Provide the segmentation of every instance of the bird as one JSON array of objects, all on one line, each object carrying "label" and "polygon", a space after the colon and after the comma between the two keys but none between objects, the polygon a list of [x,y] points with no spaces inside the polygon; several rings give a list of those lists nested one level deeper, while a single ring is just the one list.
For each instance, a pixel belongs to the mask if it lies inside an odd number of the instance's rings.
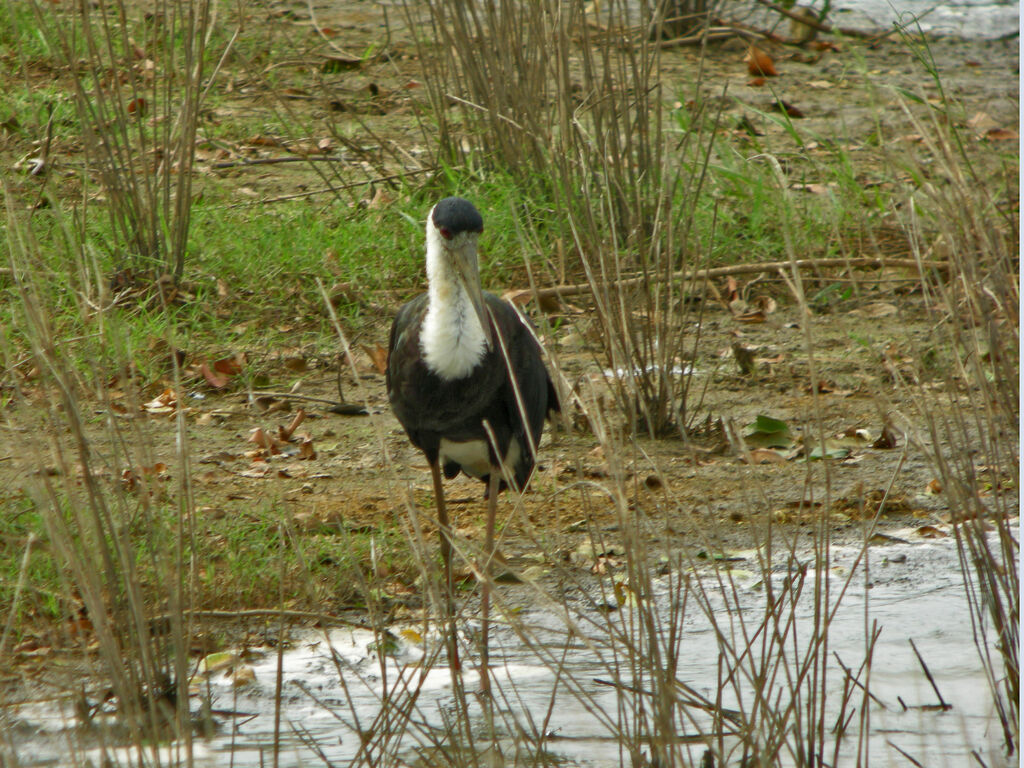
[{"label": "bird", "polygon": [[437,515],[441,530],[441,550],[444,572],[448,652],[451,668],[460,668],[453,622],[452,542],[441,474],[451,480],[461,472],[484,481],[487,510],[481,602],[481,688],[488,692],[487,645],[490,591],[486,575],[494,549],[494,526],[498,493],[509,485],[522,492],[531,476],[545,419],[560,411],[559,397],[543,361],[541,347],[531,329],[512,305],[481,288],[477,245],[485,223],[474,204],[461,197],[447,197],[434,204],[426,221],[426,261],[427,291],[403,305],[396,314],[389,337],[386,383],[390,407],[413,445],[424,453],[431,471]]}]

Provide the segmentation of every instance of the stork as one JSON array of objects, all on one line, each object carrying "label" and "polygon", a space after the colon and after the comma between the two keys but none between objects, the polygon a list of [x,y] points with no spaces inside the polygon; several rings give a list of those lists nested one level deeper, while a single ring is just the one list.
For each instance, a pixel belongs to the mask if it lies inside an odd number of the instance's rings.
[{"label": "stork", "polygon": [[509,482],[521,492],[531,475],[545,417],[560,410],[557,394],[542,360],[540,345],[512,305],[481,289],[477,250],[484,219],[471,202],[455,196],[439,200],[429,213],[426,225],[426,270],[429,290],[400,307],[391,329],[386,376],[389,401],[393,411],[412,443],[424,453],[431,471],[436,508],[441,531],[441,551],[444,569],[448,654],[453,671],[459,668],[458,648],[453,626],[452,536],[445,503],[442,476],[453,479],[460,471],[486,483],[487,510],[481,602],[481,688],[488,692],[489,568],[493,550],[497,495]]}]

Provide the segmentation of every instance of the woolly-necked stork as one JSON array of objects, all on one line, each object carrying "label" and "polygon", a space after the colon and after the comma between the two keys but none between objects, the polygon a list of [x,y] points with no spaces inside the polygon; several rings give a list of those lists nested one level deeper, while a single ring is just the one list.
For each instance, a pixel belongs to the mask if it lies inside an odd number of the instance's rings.
[{"label": "woolly-necked stork", "polygon": [[[428,216],[426,226],[426,264],[428,291],[401,307],[391,329],[386,378],[391,408],[414,445],[424,453],[430,466],[441,534],[448,621],[452,618],[452,542],[441,477],[453,478],[461,471],[485,482],[488,503],[482,593],[482,686],[488,690],[487,641],[489,605],[488,569],[494,546],[494,524],[498,492],[510,482],[521,491],[531,475],[545,417],[560,409],[557,394],[542,360],[540,346],[512,305],[481,289],[477,251],[478,239],[483,230],[483,217],[468,200],[449,196],[436,204]],[[459,668],[454,628],[448,626],[448,646],[451,666]]]}]

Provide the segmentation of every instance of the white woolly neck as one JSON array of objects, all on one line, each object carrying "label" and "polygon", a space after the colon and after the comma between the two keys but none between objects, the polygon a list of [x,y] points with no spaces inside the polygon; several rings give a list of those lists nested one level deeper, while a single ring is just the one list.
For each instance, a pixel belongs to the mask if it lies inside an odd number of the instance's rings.
[{"label": "white woolly neck", "polygon": [[[450,260],[457,255],[449,253],[449,246],[428,217],[427,230],[427,270],[429,303],[420,336],[421,349],[427,368],[444,380],[454,380],[468,376],[486,353],[487,341],[469,295],[459,280]],[[475,249],[476,237],[466,233],[453,249]],[[475,252],[472,257],[475,263]]]}]

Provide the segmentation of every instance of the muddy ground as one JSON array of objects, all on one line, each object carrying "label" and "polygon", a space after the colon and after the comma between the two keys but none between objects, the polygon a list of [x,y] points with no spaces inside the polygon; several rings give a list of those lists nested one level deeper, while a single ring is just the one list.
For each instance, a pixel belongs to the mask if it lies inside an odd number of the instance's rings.
[{"label": "muddy ground", "polygon": [[[770,521],[785,538],[810,541],[827,509],[838,536],[859,537],[887,493],[880,525],[901,535],[945,535],[948,510],[932,468],[913,439],[923,437],[925,423],[913,397],[922,390],[898,382],[921,375],[928,391],[945,373],[927,362],[938,354],[935,322],[911,270],[886,268],[808,275],[807,294],[834,287],[805,319],[777,274],[740,276],[736,290],[751,304],[762,294],[777,304],[761,323],[743,323],[728,305],[728,284],[703,298],[703,327],[693,359],[691,409],[698,409],[691,440],[614,439],[602,448],[568,393],[576,391],[591,414],[609,406],[602,392],[606,364],[592,336],[586,304],[547,319],[559,328],[545,338],[565,398],[565,419],[551,426],[542,444],[539,471],[523,498],[503,497],[499,507],[502,553],[518,569],[557,561],[587,573],[622,540],[621,520],[608,489],[624,488],[626,506],[639,520],[653,556],[681,548],[746,548]],[[341,376],[346,400],[369,405],[370,416],[340,416],[313,399],[258,397],[232,386],[219,391],[197,382],[184,399],[198,515],[210,526],[229,515],[263,519],[270,508],[312,536],[340,529],[358,533],[405,526],[414,507],[432,544],[430,475],[388,410],[384,382],[365,350],[385,345],[395,296],[372,297],[378,319],[361,325],[354,359],[358,380],[347,366]],[[703,90],[723,101],[726,131],[752,122],[769,142],[785,142],[784,129],[757,115],[780,97],[801,110],[800,131],[845,144],[863,163],[857,177],[866,185],[891,183],[884,149],[919,146],[894,87],[937,100],[939,92],[904,46],[890,40],[840,40],[821,50],[769,46],[780,74],[770,88],[754,85],[743,61],[746,45],[737,40],[717,43],[707,52]],[[293,108],[313,121],[329,118],[359,134],[355,114],[380,138],[402,145],[418,158],[425,142],[411,105],[420,73],[413,48],[394,18],[387,59],[372,59],[327,79],[335,98],[314,97],[307,84],[325,58],[385,42],[379,7],[359,4],[341,11],[318,7],[317,24],[332,31],[327,41],[315,34],[306,3],[275,3],[252,13],[251,22],[278,25],[303,46],[277,68],[281,81],[296,76]],[[1018,129],[1018,42],[940,40],[930,43],[946,92],[963,104],[962,123],[975,146],[1007,141]],[[256,144],[240,136],[200,147],[200,183],[237,188],[237,201],[249,203],[315,190],[320,180],[303,164],[218,167],[217,162],[287,155],[288,147]],[[761,413],[787,422],[799,446],[814,435],[842,436],[846,455],[827,462],[808,462],[799,451],[745,461],[722,429],[732,424],[740,433]],[[334,360],[295,361],[282,357],[259,390],[338,400]],[[286,425],[300,406],[309,413],[297,432],[308,434],[316,456],[253,460],[250,430]],[[264,85],[239,71],[226,75],[222,105],[207,119],[229,125],[233,115],[273,110]],[[456,532],[470,542],[482,541],[484,506],[480,484],[462,477],[446,484]],[[123,425],[133,420],[152,447],[152,461],[176,467],[174,419],[152,411],[118,415]],[[878,235],[839,233],[850,256],[912,257],[911,245],[894,221]],[[25,477],[39,470],[38,458],[19,449],[0,460],[0,487],[9,501],[18,496]],[[686,90],[699,59],[690,47],[666,50],[663,75]],[[5,417],[8,434],[31,434],[38,417],[9,405]],[[199,608],[243,608],[228,595],[205,594]],[[752,351],[753,371],[742,372],[732,349],[737,342]],[[113,459],[100,470],[108,482],[123,482],[124,465]],[[318,611],[316,600],[297,597],[288,606]],[[10,159],[22,149],[9,136],[3,152]],[[102,442],[102,418],[90,422]],[[1016,189],[1003,204],[1016,211]],[[887,426],[894,440],[876,443]],[[56,147],[72,157],[74,146]],[[103,404],[86,403],[98,415]]]}]

